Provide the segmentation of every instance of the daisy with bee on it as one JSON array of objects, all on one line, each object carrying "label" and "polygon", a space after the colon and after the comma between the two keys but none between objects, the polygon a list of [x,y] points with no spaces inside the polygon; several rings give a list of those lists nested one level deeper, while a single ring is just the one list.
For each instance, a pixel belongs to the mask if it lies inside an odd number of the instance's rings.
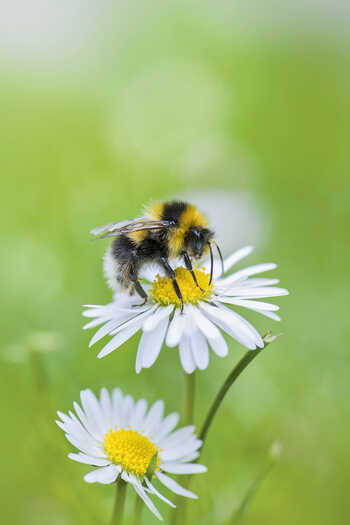
[{"label": "daisy with bee on it", "polygon": [[[106,253],[104,267],[108,282],[116,291],[112,302],[103,306],[89,305],[82,315],[92,319],[84,328],[100,327],[90,341],[91,346],[106,336],[112,337],[98,354],[99,358],[104,357],[120,346],[141,329],[142,333],[136,357],[136,373],[153,365],[164,343],[169,347],[178,347],[182,367],[189,375],[197,368],[204,370],[209,364],[209,347],[221,358],[228,354],[228,346],[221,332],[226,333],[247,348],[253,350],[264,346],[263,339],[253,326],[232,308],[236,306],[256,311],[269,318],[279,322],[278,305],[256,300],[264,298],[280,296],[288,294],[287,290],[275,286],[277,279],[254,277],[259,274],[276,268],[275,263],[265,263],[251,266],[226,275],[232,267],[253,251],[249,245],[235,252],[223,261],[219,250],[219,259],[214,261],[212,247],[214,234],[208,226],[205,216],[192,205],[180,202],[154,204],[146,216],[135,220],[112,224],[92,230],[94,234],[115,238]],[[207,251],[210,257],[200,268],[193,268],[191,258],[199,260]],[[171,267],[168,259],[183,258],[184,266]],[[145,299],[141,304],[139,295]]]}]

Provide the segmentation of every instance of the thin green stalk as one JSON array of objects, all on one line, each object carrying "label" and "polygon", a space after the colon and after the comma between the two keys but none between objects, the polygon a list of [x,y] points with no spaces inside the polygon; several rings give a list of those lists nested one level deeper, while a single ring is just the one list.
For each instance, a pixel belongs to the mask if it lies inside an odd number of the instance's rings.
[{"label": "thin green stalk", "polygon": [[195,389],[195,374],[194,372],[191,374],[184,373],[184,408],[183,419],[184,425],[189,425],[193,424],[194,418]]},{"label": "thin green stalk", "polygon": [[228,376],[219,391],[210,409],[202,427],[199,437],[203,442],[201,449],[202,452],[206,437],[214,417],[226,394],[233,384],[245,369],[269,344],[275,340],[279,336],[274,336],[269,332],[263,337],[264,347],[253,351],[249,350],[237,364]]},{"label": "thin green stalk", "polygon": [[270,462],[267,466],[254,481],[247,491],[241,503],[238,508],[234,511],[228,524],[229,525],[235,525],[241,522],[244,517],[247,510],[249,506],[251,501],[262,483],[266,478],[272,469],[275,464],[274,460]]},{"label": "thin green stalk", "polygon": [[199,437],[203,442],[202,449],[203,449],[204,442],[214,417],[224,398],[226,394],[230,388],[240,375],[245,369],[260,353],[264,349],[257,349],[253,351],[247,351],[243,357],[237,364],[231,372],[221,387],[210,409],[202,427]]},{"label": "thin green stalk", "polygon": [[111,525],[121,525],[123,522],[123,517],[125,504],[127,484],[124,480],[120,479],[116,482],[116,488],[114,505],[112,517],[111,521]]},{"label": "thin green stalk", "polygon": [[141,523],[142,516],[142,512],[144,505],[144,504],[141,498],[137,495],[136,496],[136,497],[134,509],[134,516],[133,525],[140,525]]},{"label": "thin green stalk", "polygon": [[[191,374],[184,374],[184,404],[183,419],[184,425],[189,425],[193,424],[194,418],[195,389],[195,374],[194,372]],[[186,522],[186,498],[179,496],[176,499],[176,509],[173,514],[172,524],[175,525],[179,524],[184,525]],[[183,476],[181,479],[182,486],[186,487],[190,480],[190,476]]]},{"label": "thin green stalk", "polygon": [[30,354],[30,360],[32,371],[33,377],[33,381],[37,392],[41,395],[47,392],[47,386],[48,388],[47,380],[47,376],[42,357],[41,353],[35,349],[31,349]]}]

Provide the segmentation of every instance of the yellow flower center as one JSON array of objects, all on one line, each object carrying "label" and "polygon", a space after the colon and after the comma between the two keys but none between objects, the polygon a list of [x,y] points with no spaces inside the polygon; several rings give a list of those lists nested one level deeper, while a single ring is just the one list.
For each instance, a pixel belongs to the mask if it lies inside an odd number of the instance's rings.
[{"label": "yellow flower center", "polygon": [[[198,269],[194,269],[194,273],[196,277],[199,286],[196,285],[190,271],[182,267],[177,267],[175,271],[176,278],[185,304],[196,304],[208,296],[211,292],[213,286],[212,282],[209,286],[210,275]],[[181,301],[177,296],[170,278],[157,275],[156,280],[154,281],[150,290],[150,295],[154,301],[164,306],[173,304],[179,308],[181,305]]]},{"label": "yellow flower center", "polygon": [[105,434],[104,443],[105,450],[112,462],[120,466],[127,472],[140,477],[144,476],[152,463],[153,471],[160,463],[160,459],[158,456],[159,449],[145,436],[131,429],[126,430],[122,428],[120,429],[115,428],[115,430],[111,429]]}]

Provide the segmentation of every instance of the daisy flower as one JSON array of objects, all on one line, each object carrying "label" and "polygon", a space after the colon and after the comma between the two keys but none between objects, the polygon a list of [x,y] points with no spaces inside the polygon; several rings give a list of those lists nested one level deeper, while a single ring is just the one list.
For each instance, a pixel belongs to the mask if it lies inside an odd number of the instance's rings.
[{"label": "daisy flower", "polygon": [[155,479],[176,494],[192,498],[198,498],[194,493],[184,488],[167,474],[188,474],[201,473],[207,470],[205,466],[193,462],[200,456],[198,451],[202,444],[195,435],[193,426],[182,427],[174,431],[179,419],[178,413],[173,413],[163,417],[164,405],[163,401],[156,401],[147,411],[147,403],[143,398],[136,402],[130,395],[123,395],[120,389],[114,389],[111,395],[103,387],[98,400],[89,388],[80,392],[81,405],[74,403],[75,415],[71,410],[68,415],[58,412],[61,421],[55,421],[65,433],[67,440],[80,452],[68,454],[69,458],[78,462],[98,467],[84,476],[85,481],[92,483],[111,484],[120,478],[131,485],[150,510],[161,520],[163,519],[149,496],[155,495],[173,507],[176,506],[161,494],[154,485]]},{"label": "daisy flower", "polygon": [[253,247],[247,246],[235,252],[224,261],[224,274],[218,260],[214,261],[213,279],[210,285],[210,261],[194,270],[199,286],[196,286],[189,271],[181,266],[175,268],[176,278],[182,293],[184,302],[184,313],[180,312],[180,302],[174,290],[170,279],[159,274],[159,268],[150,267],[145,270],[143,276],[148,283],[143,286],[148,294],[148,301],[144,304],[140,304],[140,298],[136,295],[131,296],[124,292],[117,292],[112,302],[104,306],[88,305],[82,315],[92,319],[83,329],[101,326],[89,342],[91,346],[106,336],[112,337],[97,355],[100,359],[119,347],[141,329],[142,334],[139,342],[136,359],[136,373],[140,372],[142,368],[149,368],[156,360],[164,343],[169,347],[179,347],[179,354],[183,369],[190,374],[197,368],[206,369],[209,363],[209,346],[219,357],[225,357],[229,351],[222,332],[226,333],[248,349],[262,348],[264,343],[259,333],[247,320],[236,312],[233,307],[237,306],[258,312],[267,317],[276,321],[281,319],[276,313],[279,306],[256,299],[287,295],[289,291],[275,286],[279,281],[275,279],[255,277],[256,275],[276,268],[275,263],[267,263],[246,267],[228,275],[225,274],[238,262],[251,253]]}]

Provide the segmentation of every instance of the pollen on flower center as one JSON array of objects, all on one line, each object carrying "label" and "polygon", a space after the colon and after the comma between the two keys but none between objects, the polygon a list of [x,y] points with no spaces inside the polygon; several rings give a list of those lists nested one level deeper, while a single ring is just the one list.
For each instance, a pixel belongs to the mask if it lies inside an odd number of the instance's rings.
[{"label": "pollen on flower center", "polygon": [[[175,270],[176,279],[182,294],[184,303],[187,304],[195,304],[209,295],[213,286],[212,282],[209,286],[210,275],[198,269],[194,269],[194,273],[196,277],[199,286],[196,285],[190,272],[190,271],[183,267],[177,267]],[[150,290],[150,295],[153,300],[163,306],[165,306],[173,304],[180,308],[181,302],[177,296],[170,278],[157,275],[156,281],[154,281]]]},{"label": "pollen on flower center", "polygon": [[155,467],[159,466],[160,460],[157,455],[159,450],[146,436],[142,435],[135,431],[130,429],[116,429],[111,429],[105,434],[104,443],[105,450],[108,455],[110,460],[114,463],[121,466],[124,470],[137,476],[145,476],[153,458],[156,458]]}]

